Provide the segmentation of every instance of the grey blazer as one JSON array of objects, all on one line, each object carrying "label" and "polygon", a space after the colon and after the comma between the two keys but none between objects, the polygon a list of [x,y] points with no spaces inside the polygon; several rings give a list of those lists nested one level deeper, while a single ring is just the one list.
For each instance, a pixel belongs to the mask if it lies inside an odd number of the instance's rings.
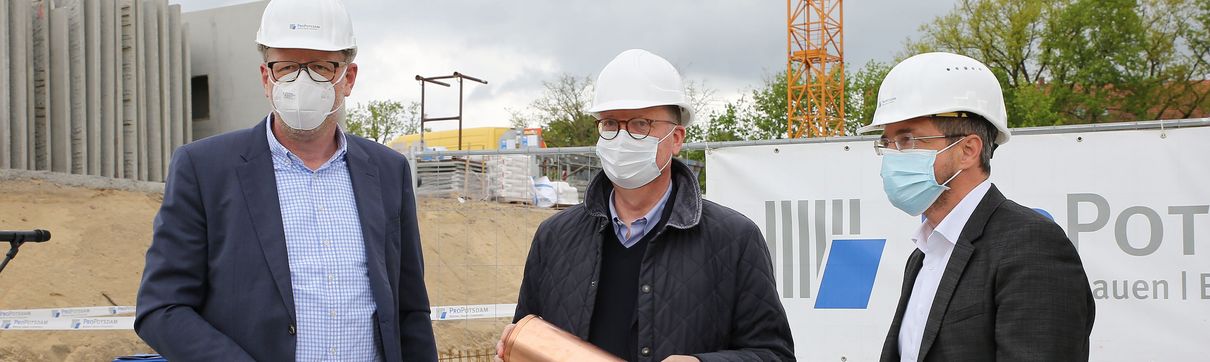
[{"label": "grey blazer", "polygon": [[[1088,280],[1076,249],[1058,225],[1034,211],[1009,200],[993,185],[977,207],[960,234],[939,285],[924,331],[919,361],[1087,361],[1089,352],[1089,336],[1093,326],[1095,307]],[[881,361],[899,361],[898,343],[899,331],[914,282],[921,268],[924,255],[916,249],[908,260],[900,299],[883,348]]]}]

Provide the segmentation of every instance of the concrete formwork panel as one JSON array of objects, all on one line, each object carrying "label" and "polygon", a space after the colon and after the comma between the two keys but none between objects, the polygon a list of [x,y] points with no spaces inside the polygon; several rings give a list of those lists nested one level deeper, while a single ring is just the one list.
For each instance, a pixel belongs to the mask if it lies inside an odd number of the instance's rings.
[{"label": "concrete formwork panel", "polygon": [[85,111],[87,127],[87,150],[86,157],[88,174],[98,176],[102,174],[101,165],[102,160],[101,129],[102,122],[101,105],[101,43],[100,0],[88,0],[83,3],[85,52],[86,88],[86,98]]},{"label": "concrete formwork panel", "polygon": [[169,33],[170,29],[167,0],[153,0],[156,4],[156,20],[158,29],[156,36],[158,43],[159,56],[157,59],[160,63],[159,73],[160,89],[159,97],[160,117],[160,132],[159,139],[160,147],[159,168],[160,172],[159,177],[154,181],[162,181],[170,160],[171,144],[171,123],[172,119],[171,110],[171,45]]},{"label": "concrete formwork panel", "polygon": [[31,141],[34,151],[34,170],[52,170],[51,128],[50,61],[49,49],[50,45],[49,31],[50,27],[49,3],[42,1],[36,1],[31,4],[32,19],[31,24],[31,36],[32,62],[31,67],[33,71],[32,78],[34,90],[33,94],[34,110],[33,137]]},{"label": "concrete formwork panel", "polygon": [[0,3],[0,168],[33,169],[154,181],[162,181],[173,150],[191,140],[190,71],[188,40],[179,5],[169,5],[167,0],[17,0]]},{"label": "concrete formwork panel", "polygon": [[169,54],[171,71],[169,81],[169,86],[171,102],[169,107],[171,116],[169,120],[171,132],[171,140],[165,154],[165,160],[171,160],[171,152],[184,143],[184,123],[183,106],[185,102],[184,95],[185,84],[184,80],[188,77],[184,73],[183,63],[180,9],[180,5],[171,5],[168,9],[168,16],[169,32],[164,36],[170,40]]},{"label": "concrete formwork panel", "polygon": [[51,97],[49,110],[50,114],[50,129],[49,152],[51,156],[51,171],[69,173],[72,169],[71,128],[71,110],[70,101],[71,97],[70,76],[71,72],[69,51],[69,30],[68,21],[70,16],[68,8],[56,8],[50,10],[50,24],[48,34],[50,48],[49,52],[50,66],[48,73],[50,83]]},{"label": "concrete formwork panel", "polygon": [[[12,80],[10,60],[12,56],[9,42],[12,37],[10,33],[10,10],[8,4],[0,4],[0,52],[0,90],[10,94],[16,83]],[[12,149],[8,145],[12,144],[13,124],[17,120],[6,117],[0,119],[0,137],[6,147],[0,147],[0,168],[11,168],[13,154]],[[11,98],[8,94],[0,95],[0,115],[9,115],[13,113],[11,102]]]},{"label": "concrete formwork panel", "polygon": [[162,93],[165,88],[161,82],[161,45],[159,35],[161,23],[159,17],[159,1],[145,0],[142,19],[146,30],[142,44],[145,51],[143,59],[146,66],[142,68],[146,77],[146,86],[144,94],[146,107],[145,129],[146,151],[144,161],[147,171],[146,180],[161,181],[162,157],[163,147],[162,143],[163,109],[163,100]]},{"label": "concrete formwork panel", "polygon": [[138,103],[141,93],[137,71],[139,63],[138,40],[137,2],[129,0],[119,0],[119,20],[121,28],[119,52],[121,52],[121,76],[119,81],[122,88],[121,126],[119,132],[122,138],[121,169],[120,177],[130,179],[139,179],[140,174],[138,164],[140,158],[138,145],[139,135],[139,128],[138,122],[140,115]]},{"label": "concrete formwork panel", "polygon": [[190,33],[188,24],[183,24],[182,29],[182,56],[183,70],[181,74],[184,78],[183,91],[184,91],[183,100],[183,112],[184,120],[183,127],[184,137],[183,142],[186,143],[193,141],[192,94],[192,78],[190,40]]},{"label": "concrete formwork panel", "polygon": [[87,157],[87,128],[88,122],[86,108],[87,102],[86,81],[86,59],[84,29],[84,17],[83,4],[78,0],[64,0],[60,3],[67,12],[68,40],[68,47],[67,51],[70,71],[68,78],[71,95],[69,99],[70,111],[69,119],[71,130],[71,174],[87,174],[88,170]]},{"label": "concrete formwork panel", "polygon": [[132,2],[135,15],[133,20],[136,25],[136,65],[135,70],[137,78],[138,97],[136,102],[138,115],[137,129],[138,133],[136,144],[138,152],[138,180],[148,180],[149,159],[148,154],[149,147],[147,127],[149,113],[148,104],[149,100],[147,89],[150,85],[146,58],[148,50],[146,46],[146,39],[148,31],[144,16],[146,11],[143,1],[137,0]]},{"label": "concrete formwork panel", "polygon": [[100,70],[100,118],[101,132],[100,136],[101,144],[100,151],[101,175],[107,177],[118,177],[117,166],[118,162],[117,151],[121,149],[116,130],[120,124],[118,113],[119,101],[121,90],[117,77],[120,71],[120,67],[117,49],[120,43],[120,26],[117,22],[117,12],[115,0],[97,0],[99,4]]},{"label": "concrete formwork panel", "polygon": [[9,12],[9,27],[10,41],[8,45],[13,55],[9,64],[12,83],[9,92],[12,127],[11,126],[10,150],[12,157],[10,167],[17,169],[31,169],[31,158],[32,152],[30,144],[33,120],[30,111],[33,107],[31,96],[33,92],[31,74],[31,62],[32,50],[29,39],[33,36],[30,26],[30,19],[29,4],[25,2],[8,2]]},{"label": "concrete formwork panel", "polygon": [[160,125],[159,132],[159,156],[156,163],[158,173],[150,180],[157,181],[163,181],[163,176],[166,172],[170,158],[171,146],[171,67],[171,48],[169,32],[170,31],[167,0],[152,0],[155,4],[156,13],[155,18],[158,30],[155,35],[158,41],[159,81],[160,85],[159,94],[159,121]]}]

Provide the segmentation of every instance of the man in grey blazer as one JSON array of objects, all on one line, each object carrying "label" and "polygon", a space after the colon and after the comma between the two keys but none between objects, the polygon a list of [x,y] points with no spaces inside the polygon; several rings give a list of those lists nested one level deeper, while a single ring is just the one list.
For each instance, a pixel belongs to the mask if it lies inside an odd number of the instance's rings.
[{"label": "man in grey blazer", "polygon": [[882,159],[881,175],[888,198],[894,206],[913,216],[923,215],[923,223],[910,237],[917,248],[908,259],[901,296],[882,351],[882,361],[1087,361],[1095,308],[1089,284],[1077,251],[1058,225],[1034,211],[1007,199],[989,180],[992,152],[1010,139],[1003,98],[998,81],[983,63],[961,55],[945,53],[925,53],[903,60],[888,73],[880,88],[874,120],[860,132],[884,131],[875,146]]}]

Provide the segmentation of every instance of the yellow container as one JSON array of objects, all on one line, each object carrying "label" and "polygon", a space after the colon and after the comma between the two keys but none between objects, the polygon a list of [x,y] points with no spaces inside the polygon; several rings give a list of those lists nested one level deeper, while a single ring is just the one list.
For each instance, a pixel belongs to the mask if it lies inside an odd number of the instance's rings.
[{"label": "yellow container", "polygon": [[[500,138],[511,128],[503,127],[482,127],[463,129],[462,140],[463,150],[493,150],[498,148]],[[427,132],[423,135],[426,147],[443,147],[448,150],[458,150],[458,130]],[[420,134],[402,135],[387,144],[395,150],[404,151],[413,146],[418,146],[420,141]]]}]

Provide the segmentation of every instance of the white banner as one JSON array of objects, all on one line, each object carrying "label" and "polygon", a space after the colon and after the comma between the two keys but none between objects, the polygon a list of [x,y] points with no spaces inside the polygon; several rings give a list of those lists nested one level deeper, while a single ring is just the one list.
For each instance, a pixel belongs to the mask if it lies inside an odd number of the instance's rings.
[{"label": "white banner", "polygon": [[99,306],[97,307],[83,307],[36,309],[12,310],[0,310],[0,319],[51,319],[70,318],[91,317],[112,316],[128,314],[133,314],[136,308],[132,306]]},{"label": "white banner", "polygon": [[[1180,129],[1115,131],[1017,136],[995,152],[991,180],[1010,199],[1052,217],[1078,246],[1096,301],[1096,318],[1091,340],[1091,361],[1203,360],[1210,350],[1210,256],[1210,127]],[[793,329],[799,359],[811,361],[877,361],[899,297],[907,255],[915,248],[907,237],[921,222],[892,207],[886,199],[879,176],[880,162],[870,141],[720,148],[707,153],[709,199],[740,211],[760,225],[771,248],[780,293]],[[847,267],[829,269],[833,258]]]},{"label": "white banner", "polygon": [[[133,330],[134,316],[119,316],[136,312],[134,306],[115,306],[111,307],[83,307],[15,310],[0,310],[0,330]],[[478,305],[437,306],[431,308],[431,320],[436,321],[503,318],[512,318],[517,304],[488,304]]]},{"label": "white banner", "polygon": [[38,318],[16,319],[0,319],[0,330],[129,330],[133,329],[134,317],[98,317],[94,318]]}]

